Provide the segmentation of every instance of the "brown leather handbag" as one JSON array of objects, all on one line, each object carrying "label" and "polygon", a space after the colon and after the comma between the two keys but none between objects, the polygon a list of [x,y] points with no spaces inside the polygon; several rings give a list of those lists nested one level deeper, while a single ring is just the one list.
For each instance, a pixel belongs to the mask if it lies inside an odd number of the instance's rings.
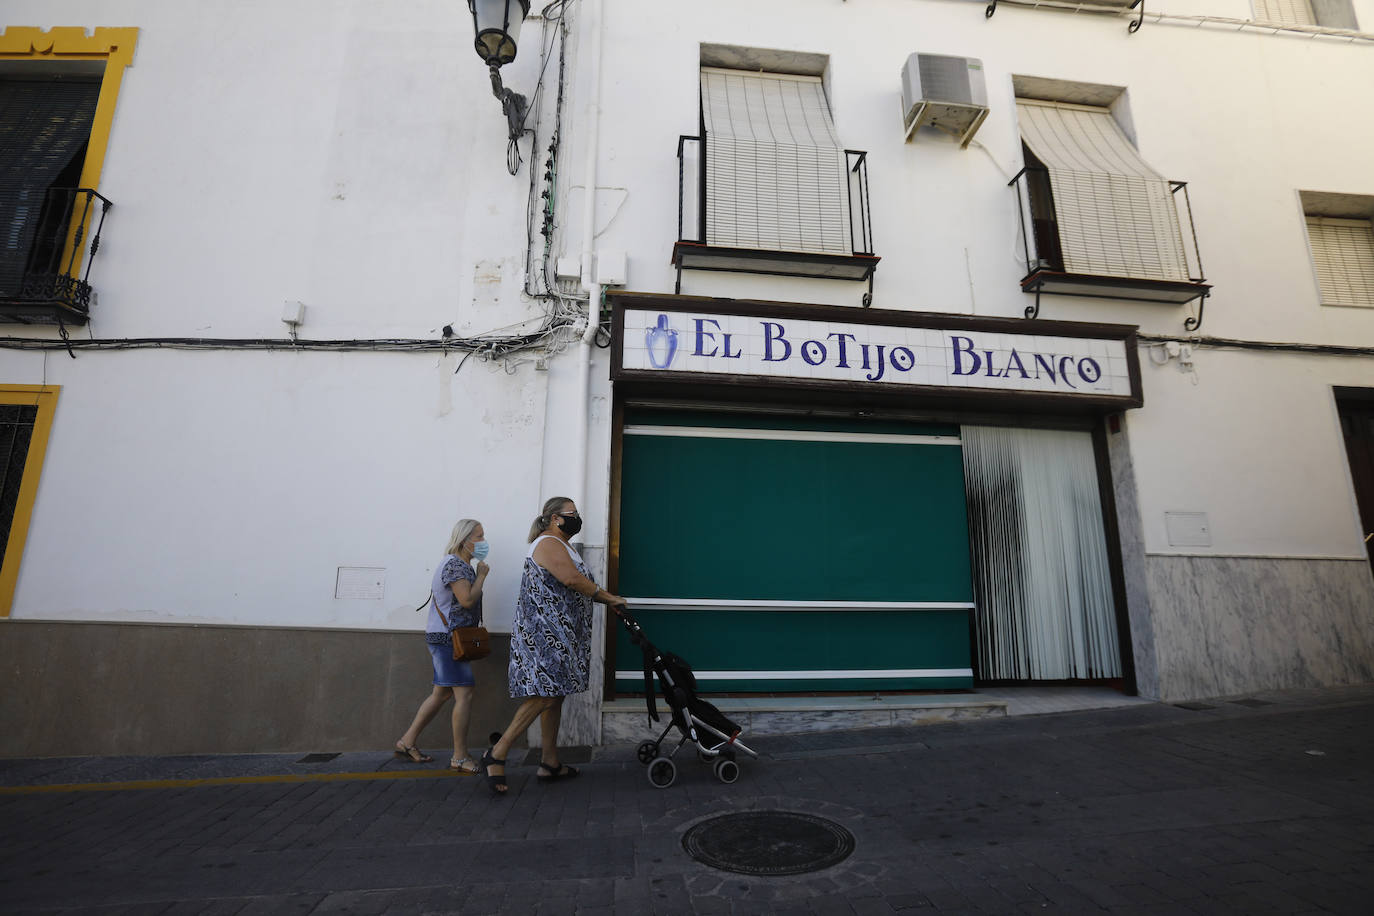
[{"label": "brown leather handbag", "polygon": [[459,627],[451,631],[453,655],[453,659],[459,661],[472,661],[487,657],[490,652],[490,637],[486,628],[481,626],[473,627]]},{"label": "brown leather handbag", "polygon": [[[474,661],[487,657],[490,653],[490,636],[486,628],[482,626],[450,628],[452,642],[452,658],[456,661]],[[437,604],[437,597],[432,595],[435,607],[446,628],[450,627],[447,619]]]}]

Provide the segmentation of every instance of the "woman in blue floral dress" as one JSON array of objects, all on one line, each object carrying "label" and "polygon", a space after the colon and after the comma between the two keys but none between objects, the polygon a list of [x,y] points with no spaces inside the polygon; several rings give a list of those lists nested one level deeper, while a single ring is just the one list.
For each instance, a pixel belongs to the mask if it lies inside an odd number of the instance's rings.
[{"label": "woman in blue floral dress", "polygon": [[558,496],[546,502],[540,515],[532,524],[529,536],[531,546],[524,565],[511,643],[509,673],[511,697],[523,700],[506,730],[480,761],[492,792],[502,796],[507,790],[504,761],[514,741],[539,717],[542,748],[538,779],[547,782],[576,776],[579,770],[559,762],[557,740],[564,698],[589,688],[592,602],[623,608],[625,600],[599,587],[569,540],[580,531],[582,520],[572,500]]}]

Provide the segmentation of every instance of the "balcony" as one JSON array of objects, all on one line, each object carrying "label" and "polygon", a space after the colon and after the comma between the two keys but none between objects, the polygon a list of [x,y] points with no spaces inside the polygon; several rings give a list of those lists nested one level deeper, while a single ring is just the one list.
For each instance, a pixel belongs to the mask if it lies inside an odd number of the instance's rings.
[{"label": "balcony", "polygon": [[0,182],[0,323],[85,325],[94,293],[90,281],[91,265],[99,248],[105,215],[112,205],[109,200],[90,188],[57,188]]},{"label": "balcony", "polygon": [[[1205,282],[1186,182],[1169,180],[1151,181],[1128,176],[1088,173],[1074,174],[1072,192],[1060,194],[1072,209],[1063,219],[1050,180],[1050,170],[1042,166],[1026,166],[1009,183],[1016,194],[1026,268],[1020,287],[1037,298],[1025,311],[1027,319],[1038,316],[1041,293],[1178,304],[1205,298],[1212,287]],[[1201,310],[1184,323],[1189,330],[1195,330],[1201,320]]]},{"label": "balcony", "polygon": [[[785,162],[774,172],[761,172],[755,165],[746,174],[725,168],[708,169],[708,151],[700,136],[679,137],[678,238],[673,248],[672,261],[678,272],[677,292],[681,292],[681,273],[684,269],[740,272],[784,276],[869,281],[870,289],[863,304],[871,302],[871,280],[879,258],[873,254],[866,155],[864,151],[843,150],[843,161]],[[808,170],[821,176],[832,193],[814,196],[811,188],[800,188],[794,176]]]}]

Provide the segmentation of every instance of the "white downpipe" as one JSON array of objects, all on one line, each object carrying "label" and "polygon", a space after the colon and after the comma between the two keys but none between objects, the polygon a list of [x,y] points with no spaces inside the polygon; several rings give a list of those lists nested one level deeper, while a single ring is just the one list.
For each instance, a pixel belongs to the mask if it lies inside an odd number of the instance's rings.
[{"label": "white downpipe", "polygon": [[577,367],[577,408],[580,413],[575,453],[577,464],[575,470],[573,499],[582,505],[588,493],[588,461],[589,429],[591,420],[590,379],[591,350],[598,325],[601,287],[594,282],[593,265],[596,206],[596,169],[599,152],[599,105],[602,23],[602,0],[582,0],[585,19],[583,27],[587,53],[589,83],[584,121],[587,132],[583,183],[584,191],[581,266],[582,285],[588,291],[587,324],[578,346]]}]

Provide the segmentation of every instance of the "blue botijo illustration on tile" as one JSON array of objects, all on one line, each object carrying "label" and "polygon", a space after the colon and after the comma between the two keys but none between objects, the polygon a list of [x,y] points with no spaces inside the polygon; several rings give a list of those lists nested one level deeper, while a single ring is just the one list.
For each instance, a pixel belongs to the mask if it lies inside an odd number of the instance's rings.
[{"label": "blue botijo illustration on tile", "polygon": [[668,326],[668,320],[666,314],[659,314],[656,326],[646,329],[645,336],[646,346],[650,363],[654,368],[665,369],[671,365],[677,348],[678,332]]}]

